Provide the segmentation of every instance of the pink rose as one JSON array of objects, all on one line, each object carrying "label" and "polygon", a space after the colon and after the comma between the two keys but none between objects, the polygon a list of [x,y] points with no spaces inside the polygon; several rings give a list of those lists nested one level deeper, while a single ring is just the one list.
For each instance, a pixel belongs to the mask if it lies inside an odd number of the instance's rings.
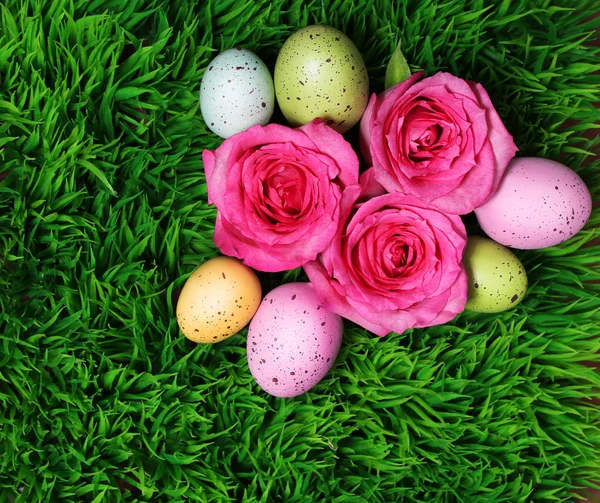
[{"label": "pink rose", "polygon": [[274,272],[296,268],[315,258],[330,243],[337,231],[339,220],[339,206],[343,189],[358,182],[358,159],[352,148],[339,134],[318,120],[296,129],[274,124],[253,127],[226,140],[214,151],[204,150],[203,159],[210,202],[215,204],[218,210],[213,240],[222,253],[242,259],[248,266],[261,271]]},{"label": "pink rose", "polygon": [[361,186],[351,186],[344,191],[341,207],[342,220],[335,239],[316,260],[305,265],[304,269],[326,309],[338,314],[382,337],[392,331],[401,333],[407,329],[426,327],[445,323],[463,311],[467,296],[467,278],[462,263],[463,250],[466,244],[466,231],[459,216],[446,214],[414,197],[396,192],[388,194],[376,189],[372,176],[373,172],[369,169],[361,178]]},{"label": "pink rose", "polygon": [[376,179],[388,190],[411,194],[444,211],[455,214],[465,214],[482,205],[495,194],[507,165],[518,150],[483,87],[477,83],[465,81],[450,74],[441,72],[420,81],[423,71],[379,95],[373,95],[361,121],[361,149],[367,161],[374,166]]}]

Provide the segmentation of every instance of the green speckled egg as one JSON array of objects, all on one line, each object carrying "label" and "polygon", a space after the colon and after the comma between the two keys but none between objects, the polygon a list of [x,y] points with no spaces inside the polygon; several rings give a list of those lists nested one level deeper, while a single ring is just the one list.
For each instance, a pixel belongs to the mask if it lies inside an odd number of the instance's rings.
[{"label": "green speckled egg", "polygon": [[476,236],[468,237],[468,243],[463,256],[463,261],[468,277],[468,297],[466,308],[473,311],[485,313],[496,313],[505,311],[514,307],[522,300],[526,292],[528,283],[525,268],[516,256],[508,249],[492,240]]},{"label": "green speckled egg", "polygon": [[328,26],[313,25],[298,30],[285,42],[277,58],[274,74],[274,83],[277,100],[284,115],[291,125],[299,126],[319,118],[339,132],[344,133],[359,121],[366,107],[368,100],[369,83],[366,67],[359,51],[350,39],[338,30]]}]

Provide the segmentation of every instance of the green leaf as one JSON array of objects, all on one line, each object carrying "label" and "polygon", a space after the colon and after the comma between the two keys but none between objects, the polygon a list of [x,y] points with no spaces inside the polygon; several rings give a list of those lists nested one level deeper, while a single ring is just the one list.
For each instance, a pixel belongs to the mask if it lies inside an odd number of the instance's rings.
[{"label": "green leaf", "polygon": [[385,78],[385,89],[389,89],[395,85],[406,80],[411,76],[411,72],[405,57],[401,50],[401,43],[399,43],[396,49],[393,53],[386,69]]},{"label": "green leaf", "polygon": [[109,182],[104,173],[90,162],[83,159],[78,160],[80,165],[90,171],[109,191],[114,197],[117,193]]},{"label": "green leaf", "polygon": [[0,148],[1,148],[5,145],[16,139],[18,139],[18,137],[3,137],[5,138],[0,138]]},{"label": "green leaf", "polygon": [[92,501],[91,503],[100,503],[106,500],[104,498],[107,491],[107,489],[105,489],[97,495]]}]

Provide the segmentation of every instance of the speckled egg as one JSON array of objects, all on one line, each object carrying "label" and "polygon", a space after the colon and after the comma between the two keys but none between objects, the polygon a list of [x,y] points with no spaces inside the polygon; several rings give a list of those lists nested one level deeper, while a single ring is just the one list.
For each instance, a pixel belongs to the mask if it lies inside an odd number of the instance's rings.
[{"label": "speckled egg", "polygon": [[360,52],[349,38],[338,30],[328,26],[312,25],[299,30],[287,39],[282,48],[277,59],[274,73],[275,89],[278,103],[286,119],[294,126],[299,126],[319,118],[339,132],[344,133],[359,121],[367,105],[369,86],[367,70]]},{"label": "speckled egg", "polygon": [[465,308],[476,312],[489,313],[503,312],[516,306],[523,298],[526,292],[528,283],[525,269],[519,259],[508,249],[492,240],[476,236],[470,236],[463,255],[463,261],[468,277],[468,299]]},{"label": "speckled egg", "polygon": [[521,249],[538,249],[556,245],[574,236],[585,224],[590,216],[592,208],[592,199],[589,191],[582,179],[572,170],[560,163],[542,158],[516,158],[510,164],[504,176],[498,191],[486,204],[475,210],[478,222],[489,237],[506,246]]},{"label": "speckled egg", "polygon": [[238,48],[225,51],[212,60],[205,71],[201,84],[200,97],[200,107],[203,118],[210,130],[221,137],[226,138],[243,131],[254,125],[266,125],[271,118],[274,108],[274,89],[272,77],[267,67],[259,57],[249,50]]},{"label": "speckled egg", "polygon": [[238,332],[249,323],[259,306],[262,292],[259,280],[253,271],[236,259],[228,257],[217,257],[207,261],[194,270],[184,285],[177,303],[176,314],[180,329],[187,338],[198,343],[217,343]]},{"label": "speckled egg", "polygon": [[255,380],[264,391],[278,397],[294,397],[306,392],[322,380],[332,366],[339,351],[343,330],[343,322],[339,316],[329,312],[323,308],[311,284],[298,282],[285,284],[274,289],[266,295],[249,327],[247,342],[247,354],[249,368]]}]

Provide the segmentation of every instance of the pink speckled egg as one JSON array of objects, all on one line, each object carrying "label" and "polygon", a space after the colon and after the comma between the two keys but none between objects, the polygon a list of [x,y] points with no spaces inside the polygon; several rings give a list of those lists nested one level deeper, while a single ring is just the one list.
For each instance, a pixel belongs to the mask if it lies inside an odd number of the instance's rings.
[{"label": "pink speckled egg", "polygon": [[487,235],[497,242],[509,247],[520,249],[538,249],[556,245],[574,236],[585,224],[590,216],[592,208],[592,200],[589,190],[581,178],[572,170],[560,163],[542,158],[515,158],[510,164],[496,194],[484,205],[475,210],[478,222]]},{"label": "pink speckled egg", "polygon": [[272,395],[285,398],[298,396],[307,391],[320,382],[332,366],[339,351],[343,330],[342,318],[323,309],[311,284],[297,282],[282,285],[269,292],[263,300],[250,324],[247,339],[247,354],[249,368],[255,380],[263,390]]}]

